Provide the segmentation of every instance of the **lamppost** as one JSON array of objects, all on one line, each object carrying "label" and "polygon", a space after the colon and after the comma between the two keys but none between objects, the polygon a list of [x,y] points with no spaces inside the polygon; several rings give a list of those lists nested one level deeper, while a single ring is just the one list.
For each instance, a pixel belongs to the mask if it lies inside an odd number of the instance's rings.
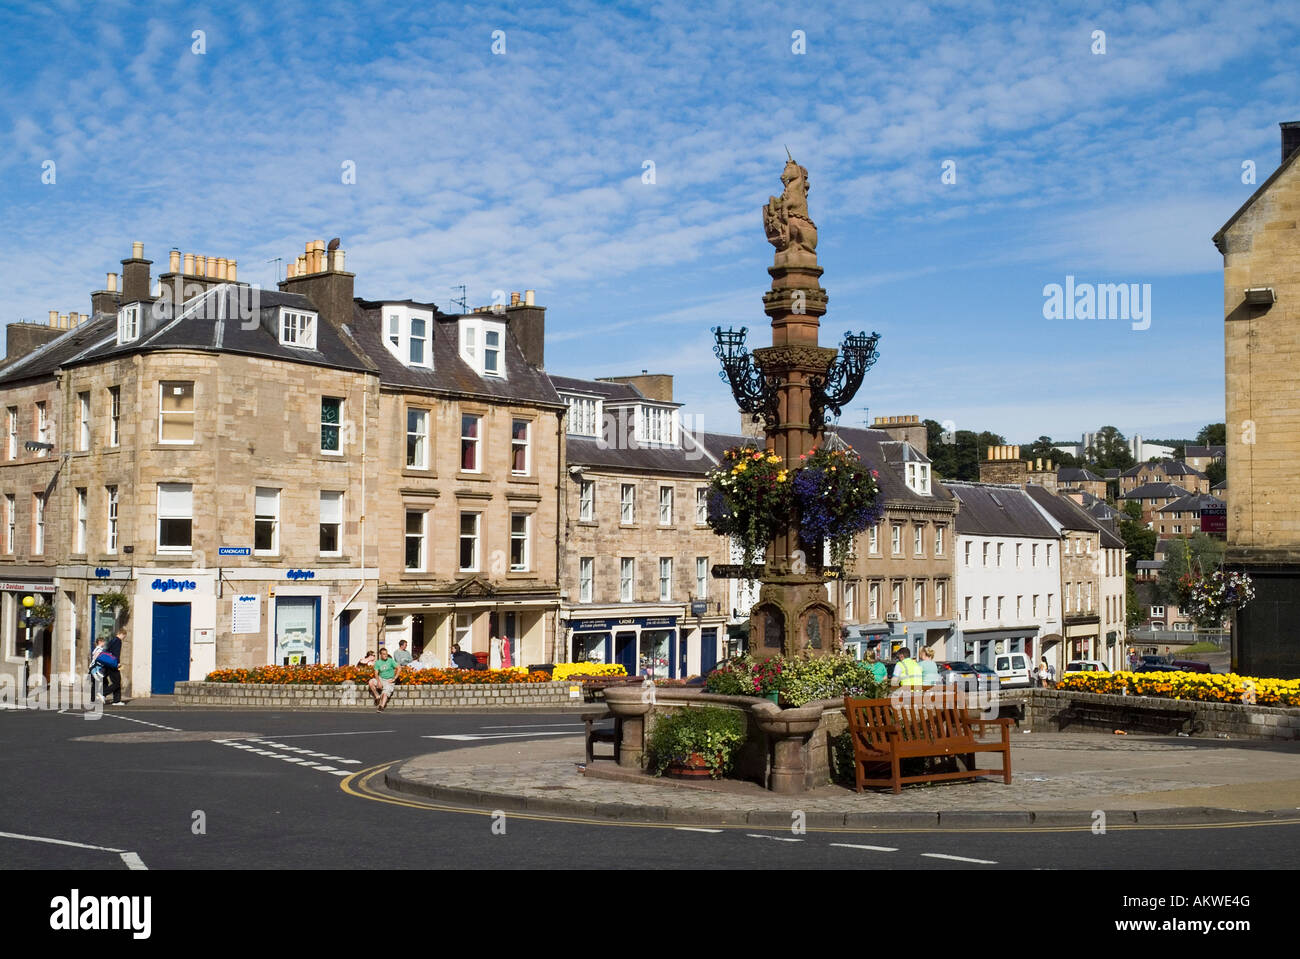
[{"label": "lamppost", "polygon": [[[764,294],[764,310],[771,319],[772,346],[746,351],[747,329],[714,329],[716,354],[723,365],[720,375],[729,385],[740,410],[763,420],[766,447],[781,457],[787,469],[798,468],[800,455],[821,443],[828,412],[837,417],[858,391],[865,375],[878,358],[879,333],[847,333],[839,350],[818,345],[819,317],[826,313],[827,297],[818,280],[823,272],[816,258],[817,231],[807,212],[808,172],[791,158],[782,172],[783,195],[770,198],[763,210],[767,237],[775,249],[771,289]],[[769,547],[761,578],[762,587],[751,617],[751,647],[762,656],[803,652],[826,656],[837,651],[839,630],[834,611],[826,599],[823,574],[809,569],[820,566],[820,556],[811,564],[800,550],[797,515]]]}]

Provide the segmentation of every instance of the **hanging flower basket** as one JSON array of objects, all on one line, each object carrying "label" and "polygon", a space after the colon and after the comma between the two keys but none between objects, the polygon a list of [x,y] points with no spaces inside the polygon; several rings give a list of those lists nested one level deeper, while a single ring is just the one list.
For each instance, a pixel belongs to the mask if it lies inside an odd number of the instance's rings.
[{"label": "hanging flower basket", "polygon": [[1188,574],[1180,578],[1178,588],[1180,603],[1198,625],[1208,628],[1217,627],[1232,610],[1242,608],[1254,598],[1253,582],[1245,572],[1217,569],[1208,575]]},{"label": "hanging flower basket", "polygon": [[795,504],[799,517],[799,536],[804,549],[820,563],[821,559],[820,544],[825,541],[829,546],[830,564],[841,565],[851,554],[855,537],[879,521],[884,512],[884,504],[880,497],[876,473],[865,466],[856,452],[846,446],[831,448],[823,446],[800,456],[801,463],[793,483]]},{"label": "hanging flower basket", "polygon": [[732,538],[741,551],[740,564],[748,570],[756,570],[759,556],[776,535],[788,526],[793,499],[791,477],[776,453],[749,446],[727,449],[721,463],[710,472],[707,505],[707,523],[718,534]]}]

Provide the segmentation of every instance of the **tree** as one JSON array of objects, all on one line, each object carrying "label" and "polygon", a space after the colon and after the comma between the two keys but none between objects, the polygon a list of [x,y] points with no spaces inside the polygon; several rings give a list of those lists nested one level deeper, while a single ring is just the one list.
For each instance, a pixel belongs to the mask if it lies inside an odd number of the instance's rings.
[{"label": "tree", "polygon": [[1141,518],[1141,507],[1135,501],[1126,501],[1120,509],[1118,517],[1118,534],[1124,542],[1127,553],[1127,567],[1130,572],[1136,571],[1136,563],[1140,560],[1153,560],[1157,537],[1155,531],[1147,528]]},{"label": "tree", "polygon": [[1205,446],[1226,445],[1226,423],[1213,423],[1205,426],[1198,433],[1196,437],[1196,444]]},{"label": "tree", "polygon": [[929,455],[934,473],[941,479],[958,480],[979,480],[979,462],[986,454],[988,445],[1006,445],[1005,437],[986,431],[978,433],[960,429],[950,436],[951,442],[944,442],[945,433],[941,424],[932,420],[925,420],[929,444]]},{"label": "tree", "polygon": [[1183,576],[1189,574],[1194,576],[1207,575],[1222,565],[1225,544],[1220,540],[1203,533],[1197,533],[1190,537],[1174,541],[1166,554],[1165,564],[1156,581],[1156,592],[1167,605],[1177,605],[1181,592],[1179,583]]},{"label": "tree", "polygon": [[1226,480],[1226,463],[1221,459],[1212,461],[1206,466],[1205,473],[1209,480],[1211,487]]},{"label": "tree", "polygon": [[1130,468],[1135,462],[1125,437],[1114,426],[1104,426],[1095,433],[1094,444],[1084,451],[1089,463],[1099,469],[1116,468],[1123,470]]}]

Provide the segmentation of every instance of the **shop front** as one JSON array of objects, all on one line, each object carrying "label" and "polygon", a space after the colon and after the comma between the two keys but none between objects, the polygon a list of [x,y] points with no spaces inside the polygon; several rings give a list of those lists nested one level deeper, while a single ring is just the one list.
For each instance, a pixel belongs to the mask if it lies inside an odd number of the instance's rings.
[{"label": "shop front", "polygon": [[1067,619],[1065,630],[1065,651],[1068,660],[1101,659],[1104,654],[1104,649],[1099,642],[1100,624],[1098,617],[1092,616],[1073,620]]},{"label": "shop front", "polygon": [[1032,659],[1035,649],[1038,627],[1016,629],[998,629],[965,631],[962,636],[962,647],[961,654],[963,661],[973,664],[980,664],[993,668],[995,656],[1019,653],[1024,654]]},{"label": "shop front", "polygon": [[562,622],[568,637],[568,651],[571,662],[617,663],[624,666],[627,674],[652,678],[681,678],[700,673],[710,654],[701,652],[707,638],[715,665],[722,623],[698,626],[678,614],[670,615],[631,615],[571,618]]},{"label": "shop front", "polygon": [[28,626],[25,621],[28,608],[22,601],[30,596],[34,604],[55,604],[56,587],[53,579],[31,580],[15,580],[0,581],[0,616],[3,622],[4,672],[20,683],[25,679],[30,682],[41,676],[47,687],[57,670],[55,665],[57,654],[54,628],[47,624]]},{"label": "shop front", "polygon": [[[177,682],[201,679],[213,668],[216,609],[216,570],[174,569],[136,570],[135,589],[128,626],[129,649],[123,645],[123,668],[130,671],[132,686],[126,695],[140,695],[145,691],[154,695],[171,695]],[[108,626],[109,611],[92,595],[92,619],[97,630]]]}]

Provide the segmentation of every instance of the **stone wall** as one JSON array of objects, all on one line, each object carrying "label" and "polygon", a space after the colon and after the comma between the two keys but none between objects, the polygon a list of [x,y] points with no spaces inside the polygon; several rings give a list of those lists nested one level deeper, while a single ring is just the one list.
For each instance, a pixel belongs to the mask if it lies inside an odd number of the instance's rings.
[{"label": "stone wall", "polygon": [[1057,689],[1033,689],[1016,698],[1023,707],[1022,727],[1056,732],[1062,713],[1076,706],[1066,718],[1065,731],[1113,731],[1120,728],[1133,733],[1150,732],[1149,721],[1140,716],[1143,709],[1185,713],[1189,721],[1181,728],[1194,731],[1194,738],[1214,738],[1223,734],[1232,739],[1252,739],[1274,741],[1290,741],[1300,739],[1300,709],[1168,699],[1155,697],[1089,694]]},{"label": "stone wall", "polygon": [[[358,684],[352,688],[342,685],[289,685],[186,682],[176,684],[176,703],[187,705],[320,709],[375,709],[366,685]],[[399,685],[390,699],[389,708],[404,709],[506,709],[520,711],[533,707],[579,706],[583,700],[570,698],[571,684],[565,681],[527,684]]]}]

